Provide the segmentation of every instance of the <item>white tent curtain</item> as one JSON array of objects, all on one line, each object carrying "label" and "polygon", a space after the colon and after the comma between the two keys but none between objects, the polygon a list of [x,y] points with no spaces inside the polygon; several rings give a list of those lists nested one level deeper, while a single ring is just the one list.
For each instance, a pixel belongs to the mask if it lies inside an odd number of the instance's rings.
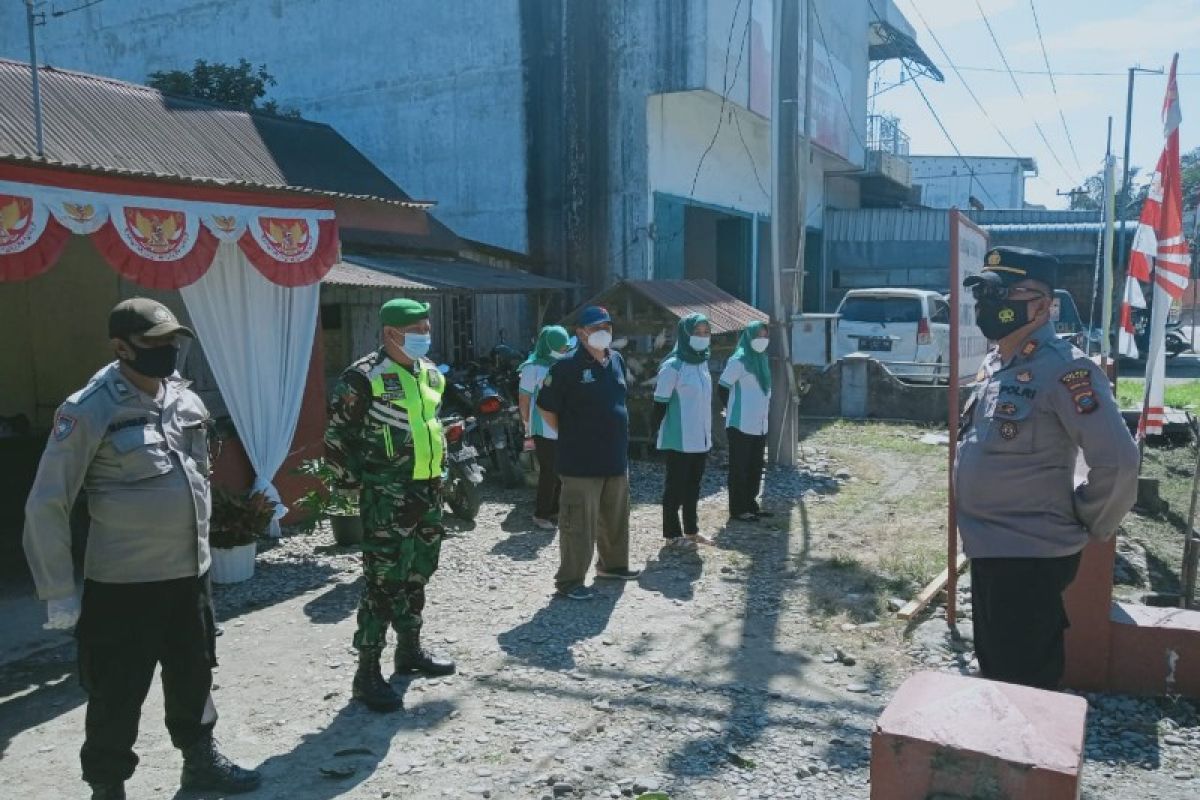
[{"label": "white tent curtain", "polygon": [[253,266],[235,242],[221,242],[211,268],[198,281],[180,290],[218,385],[256,475],[252,491],[263,491],[277,506],[270,533],[279,536],[279,520],[287,511],[271,481],[288,456],[300,412],[316,328],[319,302],[319,283],[291,288],[270,282]]}]

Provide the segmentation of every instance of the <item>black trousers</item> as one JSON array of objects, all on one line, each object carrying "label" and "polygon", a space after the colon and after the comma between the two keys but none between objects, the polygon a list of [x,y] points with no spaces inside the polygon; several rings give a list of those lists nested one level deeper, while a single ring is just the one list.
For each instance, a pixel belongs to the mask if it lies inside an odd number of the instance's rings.
[{"label": "black trousers", "polygon": [[756,513],[760,510],[757,499],[761,486],[767,439],[766,435],[750,435],[730,426],[727,430],[729,450],[729,464],[728,487],[730,516],[735,517],[741,514]]},{"label": "black trousers", "polygon": [[557,440],[534,436],[535,452],[539,467],[539,475],[536,498],[535,516],[541,519],[550,519],[558,517],[561,483],[556,470]]},{"label": "black trousers", "polygon": [[133,773],[139,759],[134,752],[141,711],[157,666],[161,664],[167,729],[175,746],[182,749],[194,744],[214,726],[217,714],[210,701],[215,652],[215,626],[207,575],[199,577],[133,584],[114,584],[85,581],[80,619],[76,629],[80,678],[88,697],[85,726],[85,742],[80,753],[84,781],[91,783],[125,782]]},{"label": "black trousers", "polygon": [[982,676],[989,679],[1046,689],[1057,689],[1064,670],[1064,632],[1069,623],[1063,601],[1063,593],[1074,579],[1082,556],[1078,553],[1070,556],[1050,558],[992,558],[972,559],[971,567],[974,642]]},{"label": "black trousers", "polygon": [[[684,453],[672,450],[666,450],[666,476],[663,499],[663,536],[669,539],[681,537],[684,533],[691,535],[699,532],[697,505],[708,453]],[[682,527],[679,519],[682,511]]]}]

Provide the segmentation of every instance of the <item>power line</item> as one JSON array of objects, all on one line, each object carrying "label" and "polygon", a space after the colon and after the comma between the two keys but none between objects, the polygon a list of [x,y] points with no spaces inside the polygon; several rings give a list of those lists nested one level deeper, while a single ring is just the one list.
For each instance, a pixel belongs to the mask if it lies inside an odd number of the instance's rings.
[{"label": "power line", "polygon": [[[1060,77],[1114,77],[1127,78],[1127,72],[1085,71],[1056,71],[1049,73],[1044,70],[1022,70],[1018,69],[1006,70],[991,67],[969,66],[959,66],[961,70],[974,72],[997,73],[1002,73],[1009,71],[1016,74],[1027,75],[1045,75],[1050,74]],[[1178,72],[1176,77],[1200,77],[1200,72]]]},{"label": "power line", "polygon": [[[732,81],[729,75],[729,61],[732,48],[732,41],[743,0],[737,0],[732,17],[727,40],[723,76],[724,84],[717,123],[710,141],[699,159],[692,183],[690,194],[694,195],[703,163],[717,142],[724,119],[724,112],[737,77],[745,50],[746,33],[743,34]],[[751,17],[748,9],[746,27],[748,33]]]},{"label": "power line", "polygon": [[1064,114],[1053,73],[1051,69],[1034,0],[1030,0],[1030,5],[1040,46],[1046,67],[1047,72],[1066,137],[1076,165],[1078,170],[1083,170]]},{"label": "power line", "polygon": [[[998,41],[989,19],[979,0],[974,0],[977,8],[1003,64],[1008,72],[1010,78],[1018,94],[1028,108],[1028,102],[1018,81],[1013,73],[1002,48]],[[1053,158],[1063,172],[1072,183],[1079,183],[1065,166],[1050,143],[1044,131],[1031,111],[1031,117],[1035,128]]]},{"label": "power line", "polygon": [[918,5],[915,1],[910,3],[944,57],[959,79],[981,112],[1016,157],[1022,156],[989,113],[987,109],[972,89],[947,51],[920,10]]},{"label": "power line", "polygon": [[[944,124],[921,87],[920,83],[916,76],[911,75],[913,83],[941,131],[959,158],[967,169],[970,176],[974,178],[975,172],[967,161],[949,133]],[[980,187],[987,196],[995,209],[1001,206],[990,193],[985,185],[981,181]]]},{"label": "power line", "polygon": [[68,9],[60,11],[58,10],[52,10],[51,15],[53,17],[62,17],[98,4],[105,0],[89,0],[89,1]]}]

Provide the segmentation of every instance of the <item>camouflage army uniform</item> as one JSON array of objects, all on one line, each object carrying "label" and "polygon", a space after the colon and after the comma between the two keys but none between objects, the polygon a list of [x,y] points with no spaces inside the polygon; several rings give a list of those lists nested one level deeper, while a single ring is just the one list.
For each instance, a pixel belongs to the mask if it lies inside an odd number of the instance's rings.
[{"label": "camouflage army uniform", "polygon": [[[358,612],[354,646],[360,650],[382,650],[389,622],[399,634],[421,629],[426,584],[437,568],[444,529],[442,522],[442,473],[444,462],[444,440],[437,412],[445,380],[432,363],[422,359],[413,367],[402,367],[377,350],[349,367],[335,388],[329,411],[330,421],[325,437],[327,457],[346,488],[360,488],[360,506],[364,529],[363,558],[366,587]],[[421,400],[413,400],[413,388],[420,388]]]}]

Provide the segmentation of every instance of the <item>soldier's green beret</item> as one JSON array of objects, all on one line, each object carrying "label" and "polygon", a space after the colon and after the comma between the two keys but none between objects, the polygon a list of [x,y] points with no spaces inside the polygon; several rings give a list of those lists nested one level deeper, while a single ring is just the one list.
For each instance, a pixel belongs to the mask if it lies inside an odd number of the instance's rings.
[{"label": "soldier's green beret", "polygon": [[380,321],[383,326],[392,327],[406,327],[429,317],[429,304],[406,298],[399,298],[388,301],[380,308]]}]

